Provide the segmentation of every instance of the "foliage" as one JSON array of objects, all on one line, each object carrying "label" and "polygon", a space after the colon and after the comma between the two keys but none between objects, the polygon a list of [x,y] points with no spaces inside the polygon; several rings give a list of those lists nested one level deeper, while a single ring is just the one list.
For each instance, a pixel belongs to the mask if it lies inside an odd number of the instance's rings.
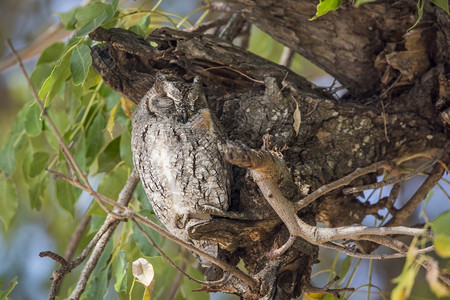
[{"label": "foliage", "polygon": [[[96,1],[58,15],[66,29],[75,31],[68,43],[54,43],[43,51],[31,76],[32,84],[38,89],[40,98],[45,101],[46,112],[55,123],[58,130],[83,172],[91,176],[100,174],[102,178],[98,186],[98,192],[116,200],[133,167],[130,145],[131,137],[131,104],[125,99],[121,98],[103,83],[102,79],[91,67],[90,47],[93,43],[86,34],[99,26],[110,27],[116,26],[128,29],[144,37],[153,29],[167,23],[178,28],[185,24],[194,25],[187,17],[157,10],[158,3],[150,10],[131,9],[117,10],[118,0],[114,0],[109,4]],[[28,200],[32,208],[39,210],[51,200],[55,201],[68,217],[75,218],[75,208],[82,192],[65,181],[50,178],[47,168],[70,175],[64,156],[48,123],[42,117],[42,113],[36,103],[30,102],[19,113],[12,129],[0,152],[0,215],[4,228],[8,228],[19,207],[16,182],[25,182]],[[178,273],[160,256],[134,224],[128,222],[108,244],[93,274],[89,280],[85,294],[86,299],[101,299],[106,295],[109,281],[114,279],[114,288],[121,299],[138,298],[148,292],[147,286],[133,286],[132,262],[141,257],[146,258],[155,270],[154,289],[154,298],[163,297],[168,291],[165,282],[174,282]],[[434,221],[431,226],[436,233],[434,240],[438,254],[443,257],[450,257],[448,233],[449,212]],[[177,298],[208,299],[208,294],[200,292],[191,292],[200,286],[182,277]],[[132,205],[143,215],[157,222],[142,188],[138,187],[135,192],[136,201]],[[149,229],[146,233],[176,261],[182,260],[183,251],[166,241]],[[90,235],[97,231],[105,219],[106,212],[93,202],[86,213],[93,216]],[[253,41],[249,45],[274,61],[281,53],[281,45],[266,39],[265,47],[253,46]],[[321,0],[313,20],[341,6],[341,0]],[[338,272],[341,279],[338,284],[342,283],[350,271],[353,260],[348,256],[343,261]],[[406,270],[407,274],[399,277],[399,285],[404,282],[402,278],[414,278],[416,270],[411,262]],[[0,299],[5,299],[17,283],[16,277],[5,291],[0,291]],[[200,272],[188,264],[185,270],[197,278],[201,278]],[[435,4],[448,12],[448,2],[444,0],[432,0]],[[194,12],[205,10],[196,23],[201,22],[209,12],[205,7],[201,7]],[[360,0],[354,4],[359,5],[370,1]],[[354,272],[347,281],[347,287],[351,282]],[[423,4],[419,9],[420,17],[424,0],[418,0]],[[329,296],[314,295],[321,298]]]},{"label": "foliage", "polygon": [[[342,0],[321,0],[317,6],[317,11],[315,15],[309,20],[311,21],[315,20],[319,17],[324,15],[333,10],[335,10],[341,6]],[[422,18],[425,0],[418,0],[417,4],[418,12],[418,16],[416,21],[410,29],[414,27],[419,23]],[[431,0],[432,3],[445,11],[449,14],[449,9],[448,0]],[[363,4],[373,2],[376,0],[355,0],[353,4],[356,8]]]},{"label": "foliage", "polygon": [[[4,291],[0,291],[0,300],[6,299],[6,300],[8,299],[8,295],[11,293],[14,288],[18,283],[17,276],[13,278],[13,279],[9,284],[6,290]],[[2,284],[2,282],[0,282],[0,287]]]},{"label": "foliage", "polygon": [[[109,27],[116,26],[129,29],[143,36],[147,35],[151,30],[168,22],[176,27],[193,24],[185,17],[157,10],[157,5],[151,10],[130,9],[118,10],[118,0],[108,3],[96,1],[60,14],[61,23],[74,33],[67,43],[57,42],[46,48],[42,53],[31,76],[32,83],[39,92],[39,97],[45,102],[46,112],[55,123],[58,130],[83,172],[91,176],[98,175],[102,177],[98,187],[99,192],[113,199],[117,198],[133,167],[130,145],[131,139],[131,103],[120,97],[104,84],[100,76],[91,67],[90,47],[94,42],[86,35],[98,26]],[[39,210],[45,205],[53,205],[48,201],[55,201],[68,216],[75,218],[75,210],[81,191],[64,181],[52,179],[47,169],[70,175],[64,156],[48,122],[44,120],[38,105],[32,101],[19,112],[13,128],[0,152],[0,219],[7,230],[18,210],[17,182],[24,182],[28,193],[27,197],[31,207]],[[177,272],[163,259],[158,259],[159,255],[135,226],[127,223],[123,231],[109,243],[89,281],[84,295],[88,299],[102,299],[107,292],[108,281],[114,280],[114,287],[121,299],[142,297],[144,289],[137,287],[131,290],[132,277],[131,262],[140,257],[146,257],[155,267],[155,282],[161,286],[154,289],[156,294],[163,295],[168,292],[163,282],[174,282]],[[94,201],[86,213],[95,217],[91,223],[91,233],[96,232],[104,221],[106,214]],[[145,207],[139,212],[157,222],[142,188],[138,188],[135,193],[138,202],[131,205]],[[190,291],[199,288],[198,284],[187,283],[182,279],[184,286],[178,291],[179,297],[209,298],[207,293]],[[167,252],[159,235],[149,230],[149,235]],[[0,292],[1,299],[5,299],[17,283],[15,279],[7,290]],[[188,272],[201,279],[201,274],[188,266]],[[196,11],[206,10],[199,18],[199,23],[209,12],[203,7]],[[171,253],[175,260],[182,260],[180,253]]]}]

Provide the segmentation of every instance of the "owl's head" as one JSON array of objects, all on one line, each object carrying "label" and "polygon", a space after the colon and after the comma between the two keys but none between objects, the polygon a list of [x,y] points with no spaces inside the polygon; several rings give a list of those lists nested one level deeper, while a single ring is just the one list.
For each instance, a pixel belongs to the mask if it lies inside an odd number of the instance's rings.
[{"label": "owl's head", "polygon": [[196,113],[199,109],[207,107],[206,99],[202,89],[202,84],[200,79],[198,76],[194,78],[193,83],[187,83],[176,80],[166,78],[163,74],[157,73],[154,85],[147,98],[149,111],[160,117],[164,117],[177,120],[178,122],[186,123],[192,115]]}]

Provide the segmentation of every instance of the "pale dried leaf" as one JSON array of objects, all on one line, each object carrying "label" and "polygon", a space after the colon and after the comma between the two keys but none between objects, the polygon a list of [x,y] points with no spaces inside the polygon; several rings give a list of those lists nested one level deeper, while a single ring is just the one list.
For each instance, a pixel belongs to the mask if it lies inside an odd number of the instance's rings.
[{"label": "pale dried leaf", "polygon": [[109,134],[110,134],[111,138],[113,138],[113,131],[115,120],[116,115],[119,102],[111,109],[110,115],[107,122],[106,129]]},{"label": "pale dried leaf", "polygon": [[301,112],[299,108],[298,102],[296,101],[295,100],[296,106],[296,108],[293,114],[294,121],[293,125],[296,136],[298,135],[301,123]]},{"label": "pale dried leaf", "polygon": [[143,258],[140,258],[133,262],[132,267],[132,272],[134,277],[145,286],[148,287],[150,286],[153,280],[154,276],[154,272],[152,264],[147,261],[147,260]]},{"label": "pale dried leaf", "polygon": [[128,117],[132,118],[132,111],[133,103],[129,101],[122,97],[120,98],[121,106],[121,107],[123,111]]}]

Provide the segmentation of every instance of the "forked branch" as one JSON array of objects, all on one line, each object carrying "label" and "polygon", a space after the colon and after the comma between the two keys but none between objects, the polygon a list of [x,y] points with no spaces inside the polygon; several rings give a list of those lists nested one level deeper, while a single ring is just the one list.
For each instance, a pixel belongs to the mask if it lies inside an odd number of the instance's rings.
[{"label": "forked branch", "polygon": [[[413,236],[421,235],[425,236],[430,234],[425,229],[413,228],[401,226],[387,227],[347,226],[332,228],[324,228],[309,225],[297,216],[297,211],[327,192],[334,190],[349,183],[354,179],[365,174],[375,171],[382,167],[389,169],[393,168],[386,162],[380,162],[366,168],[359,169],[347,176],[335,182],[329,184],[312,193],[312,197],[306,198],[294,203],[285,198],[279,187],[278,183],[281,179],[280,174],[287,173],[279,171],[286,168],[285,163],[277,152],[251,149],[243,145],[232,142],[228,142],[225,153],[228,161],[238,166],[246,168],[250,170],[254,180],[258,185],[262,193],[288,229],[291,236],[287,243],[270,255],[274,256],[278,256],[288,249],[295,239],[295,237],[300,237],[315,245],[321,245],[332,241],[341,239],[360,240],[367,236],[385,236],[397,234]],[[333,244],[326,244],[325,245],[330,246]]]}]

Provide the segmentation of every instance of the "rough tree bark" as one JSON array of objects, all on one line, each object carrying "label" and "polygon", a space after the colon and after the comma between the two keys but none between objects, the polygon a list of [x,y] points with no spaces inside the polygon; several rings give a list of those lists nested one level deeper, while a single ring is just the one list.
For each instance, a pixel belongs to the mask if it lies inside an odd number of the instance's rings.
[{"label": "rough tree bark", "polygon": [[[240,140],[250,147],[260,148],[264,134],[271,134],[277,147],[289,147],[282,153],[296,184],[283,186],[285,196],[296,201],[322,186],[346,175],[359,167],[364,167],[381,160],[395,160],[417,153],[433,153],[434,149],[443,147],[448,139],[450,96],[449,67],[450,22],[445,12],[426,3],[423,21],[411,31],[406,31],[415,21],[416,3],[412,1],[381,1],[355,8],[348,4],[312,22],[307,19],[315,14],[315,3],[295,0],[278,1],[268,0],[251,1],[229,0],[229,5],[247,21],[256,25],[282,43],[311,60],[342,83],[350,92],[338,101],[288,69],[259,57],[214,36],[165,28],[156,29],[145,39],[126,30],[99,28],[90,35],[92,39],[107,43],[92,48],[93,66],[114,90],[136,104],[152,86],[156,72],[188,80],[197,75],[201,76],[209,104],[224,125],[230,140]],[[317,260],[318,248],[300,239],[281,257],[274,259],[265,257],[267,252],[280,246],[288,237],[288,232],[261,195],[256,185],[243,169],[234,168],[232,210],[248,212],[249,220],[212,219],[191,232],[193,238],[217,240],[224,250],[223,257],[234,265],[242,258],[250,275],[261,283],[260,291],[253,291],[242,283],[232,280],[227,284],[207,290],[234,293],[250,300],[263,296],[270,299],[287,299],[300,295],[302,286],[310,281],[311,267]],[[345,195],[339,190],[327,195],[297,214],[310,225],[320,221],[332,227],[360,223],[365,215],[376,212],[379,207],[362,203],[353,195]],[[366,176],[354,184],[374,182],[374,177]],[[447,151],[441,161],[448,163],[450,159]],[[294,125],[294,116],[301,119],[300,125]],[[149,41],[156,43],[157,47],[150,46]]]}]

